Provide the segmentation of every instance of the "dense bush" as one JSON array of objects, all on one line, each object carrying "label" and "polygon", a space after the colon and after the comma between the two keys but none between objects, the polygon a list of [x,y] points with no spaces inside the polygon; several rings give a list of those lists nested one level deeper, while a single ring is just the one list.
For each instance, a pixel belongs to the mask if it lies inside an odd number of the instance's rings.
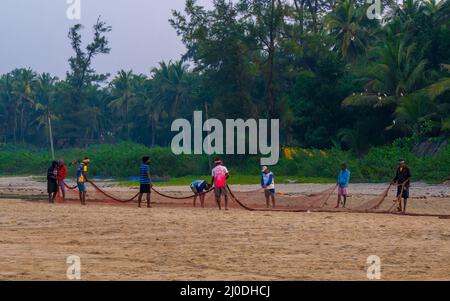
[{"label": "dense bush", "polygon": [[[386,182],[392,178],[399,158],[405,158],[412,170],[414,179],[435,182],[441,182],[447,180],[450,174],[450,146],[446,147],[438,156],[421,158],[414,156],[407,147],[386,146],[373,148],[363,157],[357,157],[350,152],[334,149],[326,151],[314,150],[297,150],[291,160],[282,156],[278,165],[271,168],[279,176],[288,176],[294,178],[335,178],[341,162],[346,161],[352,173],[352,181],[367,182]],[[148,148],[142,145],[130,143],[119,143],[114,145],[96,145],[83,149],[65,149],[57,152],[57,156],[64,159],[67,163],[89,156],[93,162],[90,171],[91,175],[114,176],[119,177],[136,176],[140,160],[143,156],[147,155],[151,157],[153,174],[162,177],[177,177],[201,175],[209,175],[209,161],[206,155],[197,156],[192,155],[176,156],[167,148]],[[45,175],[46,168],[50,163],[50,156],[48,150],[42,150],[27,146],[14,146],[7,145],[0,147],[0,175]],[[233,174],[258,175],[260,166],[258,157],[243,158],[243,157],[227,157],[223,158]],[[69,168],[69,174],[74,175],[75,168]]]}]

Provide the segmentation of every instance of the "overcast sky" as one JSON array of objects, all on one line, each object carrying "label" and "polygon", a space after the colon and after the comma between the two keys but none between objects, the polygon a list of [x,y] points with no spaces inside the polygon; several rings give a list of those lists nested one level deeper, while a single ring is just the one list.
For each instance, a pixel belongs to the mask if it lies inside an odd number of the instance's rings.
[{"label": "overcast sky", "polygon": [[[48,72],[63,79],[68,68],[67,59],[73,54],[67,35],[69,28],[78,23],[84,24],[83,41],[92,40],[92,26],[99,15],[113,28],[109,36],[110,46],[112,50],[109,55],[97,57],[94,62],[94,67],[100,72],[107,72],[113,74],[122,69],[149,74],[149,70],[163,60],[178,60],[185,49],[175,31],[168,22],[172,9],[183,10],[185,0],[81,0],[81,20],[71,20],[67,17],[68,3],[76,0],[0,0],[0,74],[6,73],[17,67],[29,67],[38,72]],[[211,6],[212,0],[198,0],[199,4]]]}]

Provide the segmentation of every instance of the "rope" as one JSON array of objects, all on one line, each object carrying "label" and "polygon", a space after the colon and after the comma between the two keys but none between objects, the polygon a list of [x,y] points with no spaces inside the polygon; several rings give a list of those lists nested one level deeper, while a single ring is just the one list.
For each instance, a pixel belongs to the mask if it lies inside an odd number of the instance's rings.
[{"label": "rope", "polygon": [[199,196],[207,194],[214,190],[214,188],[211,188],[210,190],[200,193],[184,197],[180,197],[170,196],[162,193],[158,191],[153,187],[152,186],[152,191],[153,191],[157,194],[165,198],[177,200],[182,200],[191,199],[197,196]]},{"label": "rope", "polygon": [[231,198],[243,208],[247,210],[248,211],[256,211],[256,210],[247,206],[237,199],[237,198],[233,193],[230,188],[228,184],[227,187],[226,185],[227,189],[230,194]]},{"label": "rope", "polygon": [[123,200],[115,197],[106,192],[99,187],[94,183],[92,181],[88,181],[95,189],[107,197],[117,202],[124,203],[128,203],[133,201],[138,197],[140,193],[138,193],[130,199],[126,200]]},{"label": "rope", "polygon": [[63,182],[65,187],[70,190],[75,190],[77,187],[77,185],[73,186],[74,187],[68,186],[64,180]]}]

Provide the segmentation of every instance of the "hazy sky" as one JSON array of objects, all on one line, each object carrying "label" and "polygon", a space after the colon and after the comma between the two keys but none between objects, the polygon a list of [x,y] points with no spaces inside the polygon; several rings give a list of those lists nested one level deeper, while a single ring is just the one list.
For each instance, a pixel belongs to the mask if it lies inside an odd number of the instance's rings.
[{"label": "hazy sky", "polygon": [[[114,74],[120,69],[132,69],[136,72],[148,74],[150,69],[163,60],[178,59],[184,51],[184,47],[175,31],[168,22],[172,9],[183,10],[185,1],[181,0],[81,0],[81,20],[71,20],[67,17],[68,3],[75,0],[0,0],[0,74],[6,73],[17,67],[29,67],[39,72],[49,72],[53,75],[63,78],[68,68],[67,59],[73,54],[67,35],[70,27],[77,23],[84,24],[83,41],[90,41],[92,37],[92,26],[99,15],[113,28],[109,36],[110,46],[112,50],[109,55],[97,57],[94,62],[94,67],[100,72],[106,72]],[[199,0],[199,4],[209,6],[213,0]]]}]

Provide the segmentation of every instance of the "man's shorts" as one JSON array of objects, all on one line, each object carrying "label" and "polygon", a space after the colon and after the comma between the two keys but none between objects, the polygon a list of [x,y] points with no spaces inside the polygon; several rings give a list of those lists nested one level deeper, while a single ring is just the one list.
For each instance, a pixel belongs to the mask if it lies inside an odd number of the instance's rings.
[{"label": "man's shorts", "polygon": [[[402,188],[402,186],[399,186],[397,192],[397,198],[401,196],[404,199],[409,199],[409,188],[405,188],[404,191]],[[403,191],[403,192],[402,194],[402,189]]]},{"label": "man's shorts", "polygon": [[49,194],[52,193],[57,193],[58,191],[58,185],[56,181],[48,181],[47,191]]},{"label": "man's shorts", "polygon": [[342,196],[348,196],[349,192],[348,193],[348,188],[339,188],[338,191],[339,195]]},{"label": "man's shorts", "polygon": [[265,189],[264,191],[266,196],[271,195],[271,194],[274,195],[276,191],[274,190],[276,189]]},{"label": "man's shorts", "polygon": [[58,181],[58,185],[61,190],[61,191],[65,191],[66,187],[65,186],[65,182],[63,181]]},{"label": "man's shorts", "polygon": [[228,193],[227,195],[227,188],[225,187],[215,187],[214,190],[215,196],[216,198],[220,198],[222,196],[227,197]]},{"label": "man's shorts", "polygon": [[86,190],[85,183],[83,182],[78,182],[77,185],[78,189],[80,193],[86,192]]},{"label": "man's shorts", "polygon": [[140,187],[140,193],[144,194],[144,193],[146,194],[151,193],[151,188],[150,184],[141,184]]}]

